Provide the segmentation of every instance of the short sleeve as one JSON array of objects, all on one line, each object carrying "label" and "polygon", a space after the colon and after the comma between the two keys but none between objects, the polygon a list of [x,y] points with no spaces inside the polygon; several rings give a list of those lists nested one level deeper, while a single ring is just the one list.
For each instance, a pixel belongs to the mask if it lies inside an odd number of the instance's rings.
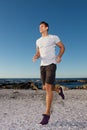
[{"label": "short sleeve", "polygon": [[38,40],[36,40],[36,48],[38,48]]},{"label": "short sleeve", "polygon": [[55,35],[54,36],[55,43],[57,43],[61,41],[59,37]]}]

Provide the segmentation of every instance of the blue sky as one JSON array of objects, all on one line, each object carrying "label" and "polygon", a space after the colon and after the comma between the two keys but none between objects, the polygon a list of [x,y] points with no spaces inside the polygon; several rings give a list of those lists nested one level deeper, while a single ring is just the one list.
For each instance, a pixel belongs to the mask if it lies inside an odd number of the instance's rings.
[{"label": "blue sky", "polygon": [[[57,70],[56,77],[60,78],[64,78],[69,77],[69,78],[76,77],[87,77],[87,1],[85,0],[33,0],[0,0],[0,78],[36,78],[40,77],[40,73],[39,69],[40,63],[40,59],[35,63],[32,62],[32,58],[35,53],[36,49],[36,39],[40,37],[41,36],[39,32],[39,24],[41,21],[45,21],[49,23],[50,28],[49,30],[49,34],[54,34],[59,36],[61,40],[64,44],[66,49],[65,53],[62,58],[62,62],[61,63],[57,65]],[[57,54],[59,50],[57,47],[56,52]]]}]

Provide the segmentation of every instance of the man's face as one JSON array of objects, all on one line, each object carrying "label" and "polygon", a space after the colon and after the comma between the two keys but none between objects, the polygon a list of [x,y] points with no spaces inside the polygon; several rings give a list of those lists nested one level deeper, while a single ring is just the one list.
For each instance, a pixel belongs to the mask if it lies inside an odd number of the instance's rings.
[{"label": "man's face", "polygon": [[47,32],[48,28],[49,27],[47,27],[43,24],[42,23],[39,27],[40,34],[41,33]]}]

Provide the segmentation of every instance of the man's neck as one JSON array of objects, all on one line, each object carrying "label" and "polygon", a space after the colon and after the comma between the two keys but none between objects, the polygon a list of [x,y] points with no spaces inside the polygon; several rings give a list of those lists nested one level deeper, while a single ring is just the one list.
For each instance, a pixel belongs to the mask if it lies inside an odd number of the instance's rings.
[{"label": "man's neck", "polygon": [[48,32],[44,32],[43,34],[42,32],[42,37],[45,37],[49,35]]}]

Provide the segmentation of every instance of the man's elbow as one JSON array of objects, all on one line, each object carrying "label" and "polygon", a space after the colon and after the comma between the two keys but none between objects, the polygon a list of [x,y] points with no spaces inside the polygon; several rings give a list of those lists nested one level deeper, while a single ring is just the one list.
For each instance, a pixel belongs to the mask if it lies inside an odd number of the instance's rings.
[{"label": "man's elbow", "polygon": [[63,44],[63,49],[65,52],[65,46]]}]

